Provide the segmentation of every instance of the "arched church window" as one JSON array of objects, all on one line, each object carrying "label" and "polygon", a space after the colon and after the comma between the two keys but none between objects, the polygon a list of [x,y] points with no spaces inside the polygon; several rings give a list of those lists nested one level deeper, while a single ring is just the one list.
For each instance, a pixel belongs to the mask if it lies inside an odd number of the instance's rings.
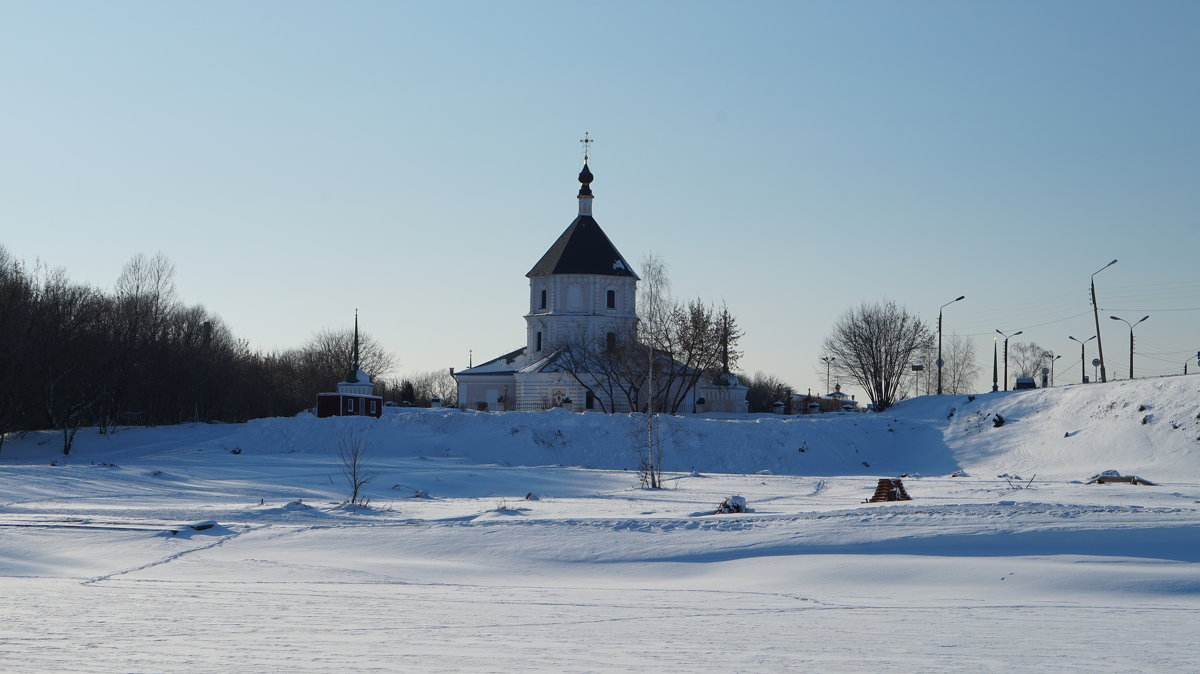
[{"label": "arched church window", "polygon": [[606,302],[607,308],[612,309],[616,308],[616,295],[615,290],[607,290],[606,297]]},{"label": "arched church window", "polygon": [[540,307],[538,308],[545,309],[547,306],[547,291],[544,289],[540,291]]},{"label": "arched church window", "polygon": [[574,312],[584,310],[584,296],[582,284],[577,283],[573,283],[567,287],[567,310]]},{"label": "arched church window", "polygon": [[616,332],[608,332],[606,335],[606,350],[610,352],[614,351],[616,348]]},{"label": "arched church window", "polygon": [[536,351],[541,353],[542,349],[542,332],[536,332]]}]

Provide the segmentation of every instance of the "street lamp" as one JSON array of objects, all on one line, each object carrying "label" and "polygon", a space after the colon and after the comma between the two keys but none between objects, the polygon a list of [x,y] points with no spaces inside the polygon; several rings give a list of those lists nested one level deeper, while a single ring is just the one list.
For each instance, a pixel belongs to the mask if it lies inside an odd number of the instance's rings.
[{"label": "street lamp", "polygon": [[1086,359],[1084,345],[1089,341],[1096,338],[1096,336],[1089,337],[1085,340],[1080,340],[1069,335],[1068,338],[1081,344],[1081,383],[1087,382],[1086,371]]},{"label": "street lamp", "polygon": [[1148,319],[1148,315],[1132,324],[1125,320],[1116,316],[1110,316],[1111,319],[1120,321],[1125,323],[1129,326],[1130,334],[1130,349],[1129,356],[1130,360],[1129,369],[1129,378],[1133,380],[1133,364],[1134,340],[1133,327]]},{"label": "street lamp", "polygon": [[942,370],[944,362],[942,356],[942,310],[947,306],[953,303],[964,299],[966,296],[960,296],[955,299],[943,305],[939,308],[938,327],[938,357],[936,362],[937,368],[937,395],[941,396],[943,392],[942,381]]},{"label": "street lamp", "polygon": [[1009,335],[1007,335],[999,330],[996,330],[997,333],[1004,337],[1004,390],[1008,392],[1008,340],[1012,337],[1023,334],[1023,331],[1018,331]]},{"label": "street lamp", "polygon": [[[1062,357],[1061,355],[1054,355],[1050,360],[1050,386],[1053,387],[1054,385],[1054,373],[1055,365],[1056,361]],[[1048,357],[1051,354],[1047,353]]]},{"label": "street lamp", "polygon": [[824,362],[827,366],[826,389],[826,396],[828,396],[830,392],[830,369],[831,363],[837,359],[834,357],[826,357],[821,357],[820,360]]},{"label": "street lamp", "polygon": [[1102,382],[1106,382],[1106,372],[1099,327],[1097,303],[1094,281],[1094,276],[1104,270],[1116,263],[1119,260],[1115,259],[1091,275],[1091,296],[1093,307],[1096,326],[1100,366],[1100,376]]}]

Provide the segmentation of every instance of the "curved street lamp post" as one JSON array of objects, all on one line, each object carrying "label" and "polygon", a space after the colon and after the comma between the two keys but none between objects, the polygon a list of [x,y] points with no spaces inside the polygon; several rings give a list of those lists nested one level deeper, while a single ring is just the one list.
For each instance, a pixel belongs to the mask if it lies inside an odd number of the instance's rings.
[{"label": "curved street lamp post", "polygon": [[1116,263],[1119,260],[1115,259],[1091,275],[1091,296],[1093,307],[1096,326],[1096,337],[1098,342],[1100,377],[1102,382],[1106,382],[1106,372],[1102,346],[1102,340],[1100,336],[1100,331],[1095,287],[1094,280],[1094,276],[1104,270]]},{"label": "curved street lamp post", "polygon": [[1068,338],[1081,344],[1081,383],[1086,383],[1087,379],[1086,374],[1086,358],[1084,345],[1089,341],[1096,339],[1095,335],[1084,340],[1080,340],[1070,335]]},{"label": "curved street lamp post", "polygon": [[966,296],[960,296],[955,299],[943,305],[939,308],[938,325],[938,357],[936,362],[937,370],[937,395],[941,396],[943,392],[942,381],[942,370],[944,363],[942,356],[942,312],[945,307],[958,301],[963,300]]},{"label": "curved street lamp post", "polygon": [[1023,334],[1023,331],[1018,331],[1009,335],[1006,334],[997,329],[996,332],[1004,337],[1004,390],[1008,392],[1008,340],[1012,337]]},{"label": "curved street lamp post", "polygon": [[1131,324],[1126,320],[1116,316],[1110,316],[1110,319],[1120,321],[1125,323],[1129,326],[1130,334],[1129,367],[1129,379],[1133,379],[1134,345],[1134,338],[1133,327],[1148,319],[1148,315]]},{"label": "curved street lamp post", "polygon": [[827,357],[821,357],[820,360],[824,362],[827,366],[826,389],[826,396],[828,396],[830,392],[830,369],[831,363],[837,359],[834,357],[825,356]]}]

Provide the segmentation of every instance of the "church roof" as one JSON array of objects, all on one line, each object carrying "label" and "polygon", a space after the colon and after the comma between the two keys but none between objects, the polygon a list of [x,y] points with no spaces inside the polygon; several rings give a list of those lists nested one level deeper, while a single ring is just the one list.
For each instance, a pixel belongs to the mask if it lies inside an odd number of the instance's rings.
[{"label": "church roof", "polygon": [[558,274],[590,274],[639,278],[591,215],[579,215],[526,275],[530,277]]},{"label": "church roof", "polygon": [[522,347],[513,351],[475,366],[456,372],[455,375],[472,375],[495,374],[511,373],[515,371],[514,363],[525,354],[527,347]]}]

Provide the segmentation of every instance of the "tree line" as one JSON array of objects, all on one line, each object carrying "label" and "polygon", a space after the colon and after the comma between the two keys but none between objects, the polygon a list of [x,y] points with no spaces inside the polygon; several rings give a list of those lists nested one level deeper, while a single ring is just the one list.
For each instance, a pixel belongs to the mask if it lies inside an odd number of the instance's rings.
[{"label": "tree line", "polygon": [[[331,390],[347,373],[353,348],[353,332],[324,329],[299,348],[272,352],[253,351],[245,340],[238,339],[220,317],[198,304],[188,305],[176,295],[173,264],[161,254],[150,257],[139,253],[127,262],[111,292],[71,281],[64,270],[19,262],[0,245],[0,451],[7,433],[42,429],[61,430],[64,453],[68,453],[80,427],[96,426],[105,433],[127,425],[154,425],[190,422],[238,422],[253,418],[295,414],[313,406],[316,393]],[[385,374],[394,367],[394,358],[368,335],[360,340],[362,368],[374,376]],[[435,372],[409,379],[413,402],[448,392]],[[398,400],[404,380],[380,381],[377,388],[388,399]]]}]

